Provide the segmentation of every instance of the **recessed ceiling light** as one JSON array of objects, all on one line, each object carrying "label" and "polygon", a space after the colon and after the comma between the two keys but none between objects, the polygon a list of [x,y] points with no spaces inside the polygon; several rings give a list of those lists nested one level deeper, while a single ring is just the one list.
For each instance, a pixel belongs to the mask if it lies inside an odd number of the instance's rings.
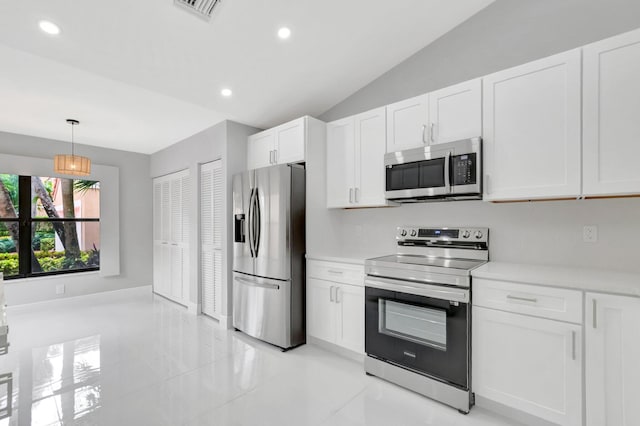
[{"label": "recessed ceiling light", "polygon": [[48,34],[52,35],[56,35],[60,34],[61,31],[59,26],[52,22],[44,20],[43,20],[39,22],[39,26],[42,31]]},{"label": "recessed ceiling light", "polygon": [[228,88],[225,88],[221,90],[221,95],[225,97],[229,97],[233,94],[232,90]]},{"label": "recessed ceiling light", "polygon": [[291,34],[291,30],[290,29],[286,27],[283,27],[278,30],[278,37],[282,39],[287,39],[289,38]]}]

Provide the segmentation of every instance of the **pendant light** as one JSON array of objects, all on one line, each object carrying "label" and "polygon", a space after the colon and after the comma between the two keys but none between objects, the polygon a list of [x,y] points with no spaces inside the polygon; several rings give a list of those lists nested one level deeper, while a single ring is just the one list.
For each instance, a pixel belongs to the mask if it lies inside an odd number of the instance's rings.
[{"label": "pendant light", "polygon": [[54,160],[54,172],[59,174],[83,176],[88,176],[91,172],[91,160],[87,157],[79,156],[75,155],[74,146],[74,126],[79,125],[79,121],[72,119],[67,119],[66,122],[71,125],[71,155],[61,154],[55,155]]}]

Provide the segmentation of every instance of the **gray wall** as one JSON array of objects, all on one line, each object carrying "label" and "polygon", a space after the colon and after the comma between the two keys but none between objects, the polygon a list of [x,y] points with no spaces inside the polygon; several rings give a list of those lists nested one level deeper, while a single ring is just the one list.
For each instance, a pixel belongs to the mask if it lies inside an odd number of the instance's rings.
[{"label": "gray wall", "polygon": [[226,225],[221,238],[228,243],[223,253],[222,263],[227,266],[223,269],[223,282],[228,283],[223,288],[223,316],[228,317],[230,310],[231,298],[228,292],[232,265],[232,258],[230,254],[232,249],[231,194],[231,176],[235,173],[246,169],[246,144],[247,136],[260,130],[230,121],[224,121],[216,125],[156,153],[151,155],[150,177],[156,177],[182,170],[189,169],[191,178],[191,198],[192,202],[190,210],[190,277],[188,303],[189,310],[194,313],[200,311],[199,266],[199,181],[200,165],[218,159],[223,159],[223,172],[226,178],[226,188],[223,210],[227,214]]},{"label": "gray wall", "polygon": [[567,50],[617,34],[640,27],[640,0],[498,0],[474,16],[318,117],[327,122],[464,81]]},{"label": "gray wall", "polygon": [[[104,278],[94,274],[69,275],[57,277],[35,278],[12,283],[8,281],[6,289],[8,301],[11,305],[41,301],[61,297],[68,297],[139,286],[150,285],[152,281],[152,265],[151,180],[149,176],[149,156],[147,155],[76,144],[76,153],[92,158],[93,163],[119,167],[120,225],[120,276]],[[9,133],[0,132],[0,153],[30,157],[51,159],[51,168],[53,172],[53,155],[69,151],[69,143],[65,142]],[[55,284],[66,283],[66,293],[62,295],[55,295]]]},{"label": "gray wall", "polygon": [[[389,208],[335,211],[325,213],[334,228],[329,238],[322,239],[325,229],[308,230],[317,234],[309,237],[309,254],[363,258],[394,252],[394,227],[404,224],[425,225],[472,225],[490,227],[491,259],[501,261],[610,268],[640,273],[639,253],[633,241],[640,238],[640,199],[606,199],[598,200],[497,204],[482,202],[431,203]],[[640,27],[640,1],[546,0],[529,1],[499,0],[322,115],[322,119],[330,121],[546,56]],[[582,225],[599,225],[598,243],[582,243]]]}]

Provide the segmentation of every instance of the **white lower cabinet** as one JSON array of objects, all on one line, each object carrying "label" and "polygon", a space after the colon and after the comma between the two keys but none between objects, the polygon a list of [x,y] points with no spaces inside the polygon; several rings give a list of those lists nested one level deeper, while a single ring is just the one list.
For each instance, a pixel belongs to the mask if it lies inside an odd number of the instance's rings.
[{"label": "white lower cabinet", "polygon": [[588,426],[623,426],[640,425],[640,411],[636,405],[640,400],[640,298],[587,293],[586,300],[586,413]]},{"label": "white lower cabinet", "polygon": [[[315,261],[307,261],[307,268],[307,330],[308,335],[345,348],[360,354],[364,354],[364,272],[362,266]],[[355,280],[360,282],[359,286],[352,284]],[[362,277],[358,280],[353,277],[358,275]]]},{"label": "white lower cabinet", "polygon": [[[583,363],[582,346],[582,325],[498,310],[474,305],[472,316],[472,388],[476,395],[560,425],[582,425],[582,367]],[[521,302],[534,305],[536,298]],[[481,287],[476,292],[483,292]]]}]

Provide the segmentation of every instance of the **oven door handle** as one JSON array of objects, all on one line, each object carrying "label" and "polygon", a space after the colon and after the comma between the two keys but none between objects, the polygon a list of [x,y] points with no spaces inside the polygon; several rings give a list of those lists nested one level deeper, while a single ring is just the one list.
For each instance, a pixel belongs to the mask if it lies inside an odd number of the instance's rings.
[{"label": "oven door handle", "polygon": [[469,303],[469,290],[461,289],[454,289],[441,286],[437,286],[424,284],[414,285],[408,282],[401,281],[382,278],[377,278],[373,279],[368,277],[365,280],[365,287],[369,287],[384,290],[428,297],[441,300],[446,300],[452,302]]}]

